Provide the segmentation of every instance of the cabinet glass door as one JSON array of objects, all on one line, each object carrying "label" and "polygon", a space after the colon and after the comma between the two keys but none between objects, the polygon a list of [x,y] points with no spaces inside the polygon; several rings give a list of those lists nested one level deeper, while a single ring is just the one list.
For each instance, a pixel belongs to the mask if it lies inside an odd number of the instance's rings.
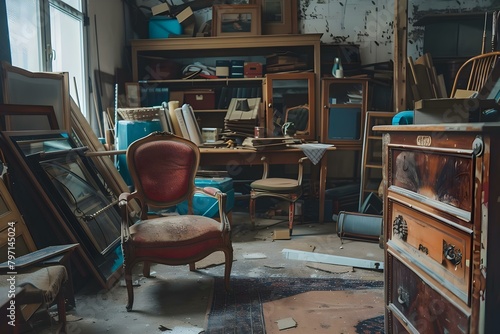
[{"label": "cabinet glass door", "polygon": [[348,145],[348,144],[361,146],[363,132],[362,132],[366,110],[366,106],[367,100],[366,96],[367,90],[367,81],[363,79],[324,79],[322,82],[323,86],[322,99],[323,106],[322,121],[322,142],[331,143],[338,145]]},{"label": "cabinet glass door", "polygon": [[310,140],[315,139],[314,73],[307,72],[305,73],[296,73],[268,74],[264,83],[266,114],[267,137],[279,137],[284,135],[282,130],[283,124],[288,122],[293,123],[292,129],[292,133],[294,137]]}]

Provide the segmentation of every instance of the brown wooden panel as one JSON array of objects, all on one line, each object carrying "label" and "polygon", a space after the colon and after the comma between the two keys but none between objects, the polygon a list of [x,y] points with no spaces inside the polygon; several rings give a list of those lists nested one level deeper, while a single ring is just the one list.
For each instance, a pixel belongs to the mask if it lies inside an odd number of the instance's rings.
[{"label": "brown wooden panel", "polygon": [[[394,246],[398,247],[414,258],[417,265],[435,275],[444,282],[445,286],[452,287],[453,292],[466,303],[470,301],[470,289],[472,242],[472,231],[465,231],[454,228],[445,222],[435,219],[407,206],[389,199],[390,212],[388,216],[388,238]],[[455,289],[461,290],[459,294]]]},{"label": "brown wooden panel", "polygon": [[[394,257],[390,257],[393,267],[393,279],[389,283],[388,288],[390,292],[389,300],[390,306],[396,309],[406,318],[403,320],[409,323],[421,333],[437,333],[462,334],[468,332],[469,328],[470,316],[462,312],[435,290],[434,290],[413,272]],[[396,334],[400,331],[392,331]]]},{"label": "brown wooden panel", "polygon": [[472,178],[473,172],[473,162],[471,158],[449,154],[438,154],[429,152],[398,149],[391,150],[391,169],[389,172],[389,185],[394,185],[422,195],[428,198],[448,204],[470,212],[472,210],[473,188],[472,190],[473,182]]}]

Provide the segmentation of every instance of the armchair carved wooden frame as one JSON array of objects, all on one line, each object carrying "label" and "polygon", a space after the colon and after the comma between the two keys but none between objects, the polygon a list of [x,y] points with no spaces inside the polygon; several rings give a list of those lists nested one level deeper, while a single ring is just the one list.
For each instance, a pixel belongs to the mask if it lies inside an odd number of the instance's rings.
[{"label": "armchair carved wooden frame", "polygon": [[[127,162],[135,189],[132,193],[123,193],[120,197],[120,204],[122,220],[121,237],[124,260],[124,272],[128,295],[128,303],[126,307],[129,312],[132,308],[134,299],[132,284],[132,267],[139,262],[144,262],[143,273],[145,277],[150,277],[150,262],[171,265],[183,265],[188,264],[191,271],[195,271],[195,262],[201,260],[217,250],[225,253],[225,272],[224,276],[226,291],[230,289],[229,281],[233,258],[230,223],[225,211],[226,194],[215,188],[207,187],[202,189],[195,187],[195,175],[198,168],[200,156],[199,149],[195,143],[167,132],[155,132],[132,143],[127,150]],[[219,220],[192,214],[192,199],[195,191],[201,191],[205,194],[217,198],[219,206]],[[188,215],[148,216],[148,210],[152,208],[166,208],[171,207],[188,199]],[[140,213],[130,211],[130,201],[137,201],[141,209]]]}]

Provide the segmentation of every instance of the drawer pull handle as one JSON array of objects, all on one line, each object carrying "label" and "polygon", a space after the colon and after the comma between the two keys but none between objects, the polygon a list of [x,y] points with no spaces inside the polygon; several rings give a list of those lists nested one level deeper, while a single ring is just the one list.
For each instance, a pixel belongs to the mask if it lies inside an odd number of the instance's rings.
[{"label": "drawer pull handle", "polygon": [[460,249],[456,249],[455,246],[456,245],[448,244],[444,241],[443,242],[443,253],[446,259],[456,266],[460,264],[462,259],[462,254]]},{"label": "drawer pull handle", "polygon": [[406,222],[402,216],[400,215],[399,214],[393,222],[393,234],[397,236],[404,241],[408,240],[407,239],[408,233],[408,227]]},{"label": "drawer pull handle", "polygon": [[410,297],[408,292],[402,287],[399,287],[397,291],[398,293],[398,297],[397,299],[399,303],[405,306],[409,306],[409,301]]}]

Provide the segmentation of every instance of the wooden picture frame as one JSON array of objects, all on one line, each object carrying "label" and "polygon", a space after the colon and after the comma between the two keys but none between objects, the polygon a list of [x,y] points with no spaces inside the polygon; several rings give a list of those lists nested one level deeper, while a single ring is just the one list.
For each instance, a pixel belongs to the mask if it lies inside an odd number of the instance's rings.
[{"label": "wooden picture frame", "polygon": [[250,2],[259,6],[261,10],[262,34],[266,35],[281,34],[298,34],[298,4],[297,0],[251,0]]},{"label": "wooden picture frame", "polygon": [[261,7],[254,4],[243,5],[213,5],[212,24],[212,36],[244,36],[261,35]]},{"label": "wooden picture frame", "polygon": [[[14,130],[55,130],[59,129],[56,115],[52,106],[27,105],[7,104],[0,104],[0,129],[9,131]],[[24,116],[29,116],[32,120],[29,124],[31,128],[16,128],[12,126],[11,122],[6,122],[6,115],[13,119]]]},{"label": "wooden picture frame", "polygon": [[[69,76],[67,72],[58,73],[54,72],[31,72],[11,65],[7,62],[3,61],[1,64],[2,69],[3,97],[4,103],[9,104],[38,105],[48,105],[53,107],[58,122],[59,128],[67,131],[71,131],[70,109]],[[6,116],[6,121],[12,129],[30,129],[30,125],[33,121],[31,117],[16,117],[16,119]]]}]

